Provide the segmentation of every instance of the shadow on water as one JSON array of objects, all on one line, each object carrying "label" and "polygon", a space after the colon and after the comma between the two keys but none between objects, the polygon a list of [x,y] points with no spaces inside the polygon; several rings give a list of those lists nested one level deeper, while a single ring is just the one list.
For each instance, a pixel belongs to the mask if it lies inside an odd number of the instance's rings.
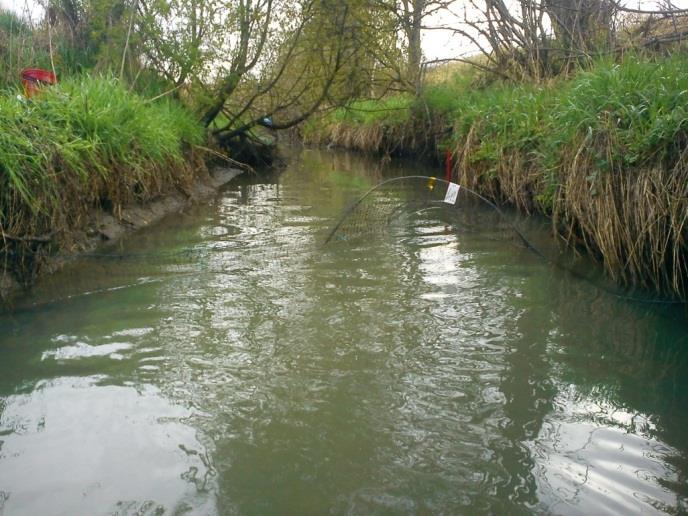
[{"label": "shadow on water", "polygon": [[[682,308],[631,303],[570,275],[491,229],[481,231],[470,217],[453,224],[432,212],[406,212],[389,225],[360,239],[323,246],[324,236],[345,207],[387,176],[417,174],[420,167],[401,164],[391,171],[359,155],[305,151],[295,153],[288,169],[266,182],[248,178],[229,186],[216,200],[126,240],[114,255],[88,258],[39,286],[15,315],[0,317],[0,513],[33,515],[53,506],[72,514],[100,510],[116,514],[199,513],[241,514],[404,513],[679,513],[686,510],[688,325]],[[547,243],[548,235],[533,223],[532,236]]]}]

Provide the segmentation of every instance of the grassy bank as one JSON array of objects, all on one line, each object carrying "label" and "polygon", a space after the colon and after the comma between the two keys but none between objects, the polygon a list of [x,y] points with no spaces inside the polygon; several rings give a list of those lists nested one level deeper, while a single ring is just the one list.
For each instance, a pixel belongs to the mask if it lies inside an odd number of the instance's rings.
[{"label": "grassy bank", "polygon": [[97,207],[108,209],[116,214],[124,203],[151,199],[166,189],[187,186],[193,174],[189,144],[202,142],[204,129],[176,102],[164,100],[149,102],[125,89],[118,81],[110,78],[78,77],[64,81],[30,100],[18,100],[16,90],[6,91],[0,95],[0,255],[4,269],[26,283],[35,275],[41,255],[70,245],[74,232],[84,227],[90,210]]},{"label": "grassy bank", "polygon": [[449,148],[454,156],[456,179],[461,183],[527,211],[538,211],[551,216],[554,228],[572,244],[584,247],[603,262],[608,272],[621,283],[648,288],[686,298],[688,272],[688,60],[684,55],[652,60],[628,57],[621,63],[602,62],[572,78],[544,85],[524,84],[497,84],[478,89],[460,72],[450,79],[427,87],[421,99],[391,98],[375,104],[357,103],[310,124],[304,133],[308,141],[386,153],[402,151],[439,158]]}]

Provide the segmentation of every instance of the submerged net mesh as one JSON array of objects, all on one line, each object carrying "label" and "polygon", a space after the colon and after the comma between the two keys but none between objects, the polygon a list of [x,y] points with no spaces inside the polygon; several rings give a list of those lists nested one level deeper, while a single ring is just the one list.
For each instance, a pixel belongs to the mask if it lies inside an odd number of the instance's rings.
[{"label": "submerged net mesh", "polygon": [[419,215],[431,217],[444,224],[447,229],[464,234],[469,233],[480,234],[482,238],[488,238],[504,241],[510,241],[518,245],[527,247],[541,255],[539,250],[530,242],[519,228],[492,202],[469,189],[434,177],[418,176],[405,176],[384,181],[370,190],[346,210],[343,215],[324,240],[326,245],[335,242],[354,242],[360,239],[385,232],[393,231],[396,222]]},{"label": "submerged net mesh", "polygon": [[386,180],[371,189],[348,208],[326,237],[325,246],[340,242],[352,243],[384,233],[393,233],[396,226],[406,226],[398,223],[415,216],[429,217],[445,225],[445,230],[464,235],[470,233],[486,239],[508,242],[530,251],[553,266],[580,280],[588,282],[601,290],[624,300],[644,303],[683,304],[681,300],[669,299],[642,292],[635,293],[621,288],[603,274],[600,268],[592,265],[591,261],[565,249],[552,239],[543,240],[542,225],[530,232],[512,213],[506,214],[490,200],[467,188],[435,177],[419,176],[405,176]]},{"label": "submerged net mesh", "polygon": [[[230,234],[207,238],[192,247],[185,247],[162,252],[102,252],[80,257],[89,265],[78,269],[79,282],[75,283],[76,295],[101,290],[109,290],[143,282],[158,281],[166,276],[217,274],[239,276],[266,275],[279,275],[286,271],[308,266],[308,260],[318,260],[318,249],[335,251],[338,246],[350,247],[386,235],[397,236],[402,232],[425,225],[424,230],[470,236],[475,240],[492,240],[529,250],[549,263],[616,296],[633,301],[650,302],[675,302],[642,294],[637,296],[622,291],[601,276],[599,268],[591,267],[589,261],[572,259],[572,252],[563,253],[553,239],[543,240],[542,224],[529,230],[527,219],[517,220],[515,214],[504,212],[493,203],[474,191],[438,178],[423,176],[403,176],[385,180],[367,192],[343,212],[338,221],[320,241],[304,226],[254,228],[256,233],[240,241]],[[63,297],[73,297],[63,292]]]}]

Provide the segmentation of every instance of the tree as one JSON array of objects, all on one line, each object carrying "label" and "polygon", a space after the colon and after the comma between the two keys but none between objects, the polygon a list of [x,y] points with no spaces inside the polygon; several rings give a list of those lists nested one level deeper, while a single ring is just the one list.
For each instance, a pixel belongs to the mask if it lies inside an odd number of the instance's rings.
[{"label": "tree", "polygon": [[397,30],[403,35],[407,58],[405,74],[404,78],[412,91],[419,95],[421,89],[423,56],[422,51],[422,29],[429,28],[426,20],[434,14],[447,9],[455,2],[451,0],[377,0],[375,5],[385,9],[394,16],[397,22]]},{"label": "tree", "polygon": [[551,21],[556,38],[564,48],[585,51],[594,50],[602,45],[608,44],[611,33],[613,16],[615,12],[615,4],[608,0],[544,0],[541,7]]},{"label": "tree", "polygon": [[147,65],[155,69],[175,87],[181,87],[187,80],[202,73],[206,63],[219,57],[217,52],[212,49],[214,32],[223,30],[217,18],[217,10],[221,7],[218,3],[205,0],[171,0],[167,2],[158,2],[147,0],[138,0],[137,7],[138,14],[137,25],[137,32],[145,36],[141,40],[141,48]]},{"label": "tree", "polygon": [[174,0],[170,2],[140,1],[138,31],[143,34],[145,60],[167,78],[177,88],[186,87],[203,123],[222,141],[248,134],[257,125],[281,130],[296,125],[324,106],[333,106],[392,82],[396,76],[389,61],[397,61],[397,28],[387,10],[382,10],[371,0],[242,0],[229,4],[216,0]]},{"label": "tree", "polygon": [[[486,68],[503,77],[516,80],[527,78],[539,79],[550,76],[567,67],[567,61],[587,56],[589,48],[580,44],[593,44],[590,32],[593,28],[593,16],[606,0],[520,0],[516,1],[500,0],[468,0],[469,9],[464,10],[463,26],[454,31],[469,40],[482,54]],[[595,18],[606,23],[608,28],[610,22],[608,17],[599,15]]]},{"label": "tree", "polygon": [[87,63],[116,72],[136,87],[140,77],[155,78],[150,69],[167,83],[165,89],[183,99],[198,111],[200,120],[220,141],[247,134],[256,126],[279,129],[293,127],[318,110],[343,104],[356,97],[382,95],[392,88],[419,89],[422,57],[420,43],[421,21],[444,2],[423,0],[405,0],[399,4],[385,0],[240,0],[214,0],[51,0],[48,16],[70,41],[72,48],[93,57]]}]

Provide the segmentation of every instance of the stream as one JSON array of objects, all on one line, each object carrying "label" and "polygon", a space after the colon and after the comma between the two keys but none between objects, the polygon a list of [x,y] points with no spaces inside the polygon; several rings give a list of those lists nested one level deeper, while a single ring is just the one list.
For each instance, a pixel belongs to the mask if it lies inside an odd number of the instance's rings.
[{"label": "stream", "polygon": [[[376,159],[340,152],[292,149],[287,169],[268,178],[242,177],[228,185],[212,202],[188,209],[42,281],[12,314],[0,315],[0,515],[323,514],[673,514],[688,511],[688,322],[684,308],[629,300],[566,273],[524,247],[477,232],[453,232],[429,213],[398,220],[394,229],[324,246],[324,238],[348,205],[386,177],[439,173],[407,161],[382,164]],[[544,224],[536,238],[552,240]]]}]

